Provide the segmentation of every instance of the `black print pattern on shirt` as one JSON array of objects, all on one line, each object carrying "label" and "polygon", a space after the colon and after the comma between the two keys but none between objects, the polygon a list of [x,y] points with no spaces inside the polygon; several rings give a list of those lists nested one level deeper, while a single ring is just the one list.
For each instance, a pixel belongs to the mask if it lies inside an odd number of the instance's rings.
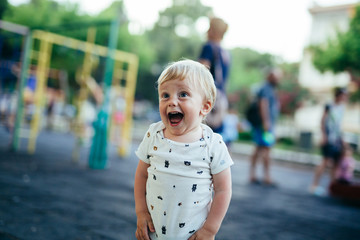
[{"label": "black print pattern on shirt", "polygon": [[156,197],[161,200],[162,200],[164,199],[160,196]]},{"label": "black print pattern on shirt", "polygon": [[183,228],[185,225],[185,223],[179,223],[179,228]]},{"label": "black print pattern on shirt", "polygon": [[188,232],[191,234],[195,232],[195,230],[194,230]]},{"label": "black print pattern on shirt", "polygon": [[169,161],[167,160],[165,160],[165,168],[168,168],[169,166]]},{"label": "black print pattern on shirt", "polygon": [[156,180],[156,177],[153,173],[153,180]]},{"label": "black print pattern on shirt", "polygon": [[195,192],[197,188],[197,184],[193,184],[192,188],[192,192]]},{"label": "black print pattern on shirt", "polygon": [[164,226],[162,226],[162,234],[165,235],[166,235],[166,227]]},{"label": "black print pattern on shirt", "polygon": [[204,171],[198,171],[197,174],[201,175],[203,172]]},{"label": "black print pattern on shirt", "polygon": [[190,166],[191,164],[192,163],[188,161],[184,161],[184,163],[186,166]]}]

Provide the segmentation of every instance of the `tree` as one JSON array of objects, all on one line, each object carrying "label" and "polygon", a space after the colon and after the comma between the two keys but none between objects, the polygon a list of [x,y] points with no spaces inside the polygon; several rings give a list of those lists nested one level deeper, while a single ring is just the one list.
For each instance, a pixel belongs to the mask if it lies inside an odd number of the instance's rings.
[{"label": "tree", "polygon": [[171,61],[176,61],[183,57],[188,58],[197,59],[200,49],[202,39],[196,28],[196,23],[199,18],[208,16],[212,10],[211,8],[203,5],[200,0],[187,1],[179,0],[173,0],[172,6],[159,13],[159,18],[152,29],[147,34],[148,39],[154,44],[154,48],[157,53],[157,63],[161,66]]},{"label": "tree", "polygon": [[0,2],[0,19],[3,19],[3,15],[6,10],[7,10],[8,4],[8,0],[3,0],[1,1]]},{"label": "tree", "polygon": [[[140,77],[138,82],[139,86],[137,94],[140,97],[151,99],[154,103],[157,102],[157,94],[154,88],[156,80],[165,65],[169,62],[178,60],[182,58],[197,59],[201,49],[202,37],[196,29],[196,22],[202,17],[206,17],[211,13],[212,9],[209,7],[202,5],[200,0],[187,1],[181,0],[173,0],[171,6],[159,13],[159,18],[151,30],[147,31],[144,36],[151,45],[154,56],[154,60],[151,66],[151,70],[146,72],[140,72],[140,76],[144,76],[144,78]],[[154,89],[150,91],[149,89]]]},{"label": "tree", "polygon": [[350,21],[349,29],[344,32],[338,32],[335,38],[329,39],[326,43],[321,45],[311,46],[309,48],[312,53],[314,66],[321,72],[330,71],[334,73],[347,72],[350,74],[352,82],[353,80],[357,86],[357,91],[352,95],[352,100],[360,100],[360,30],[360,6],[357,6],[354,17]]},{"label": "tree", "polygon": [[284,115],[293,116],[298,108],[302,105],[304,99],[309,99],[310,95],[308,90],[300,86],[298,81],[299,63],[284,63],[279,65],[279,67],[283,72],[283,77],[280,81],[279,90],[280,112]]},{"label": "tree", "polygon": [[[128,23],[125,8],[123,1],[115,1],[106,9],[96,16],[90,16],[79,12],[79,6],[68,1],[64,3],[60,3],[50,0],[32,0],[31,2],[17,6],[9,6],[4,16],[4,20],[27,26],[33,29],[41,29],[81,40],[86,41],[88,28],[91,27],[96,27],[96,36],[95,43],[102,45],[107,46],[111,20],[118,14],[123,15],[123,20],[120,27],[118,44],[117,48],[126,51],[134,53],[138,55],[140,59],[138,81],[141,81],[147,77],[155,57],[153,49],[145,37],[131,35],[128,30]],[[53,45],[51,67],[68,71],[69,78],[69,82],[73,89],[77,89],[78,86],[75,80],[75,74],[77,69],[81,68],[83,63],[84,53],[61,46]],[[98,82],[102,80],[103,74],[104,58],[99,58],[99,68],[93,73]],[[2,52],[2,59],[10,58],[13,54],[10,47],[6,47],[9,51],[5,57],[6,50]],[[10,46],[8,42],[15,42],[11,38],[4,42],[4,46]],[[38,48],[38,43],[36,40],[33,47]],[[21,47],[12,48],[19,52]],[[16,44],[20,45],[20,40]],[[139,84],[138,88],[143,88]]]},{"label": "tree", "polygon": [[251,49],[245,48],[236,48],[231,50],[231,57],[232,61],[231,64],[229,80],[227,88],[229,93],[236,92],[244,88],[250,88],[251,86],[264,80],[263,77],[263,70],[267,67],[271,67],[275,65],[275,61],[273,56],[267,53],[262,54],[258,52]]}]

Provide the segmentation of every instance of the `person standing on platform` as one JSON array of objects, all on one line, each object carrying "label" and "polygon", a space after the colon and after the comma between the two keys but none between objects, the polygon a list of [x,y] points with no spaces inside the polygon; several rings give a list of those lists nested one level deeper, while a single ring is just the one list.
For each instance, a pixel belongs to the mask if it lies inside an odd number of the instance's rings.
[{"label": "person standing on platform", "polygon": [[207,42],[203,46],[199,58],[199,62],[203,64],[208,67],[214,79],[217,90],[217,97],[215,105],[211,113],[207,116],[206,123],[212,128],[214,132],[219,133],[223,132],[224,125],[223,121],[227,112],[228,106],[228,102],[226,94],[226,85],[229,73],[230,63],[230,55],[221,45],[224,36],[228,29],[228,25],[223,19],[214,17],[210,19],[210,26],[207,32]]}]

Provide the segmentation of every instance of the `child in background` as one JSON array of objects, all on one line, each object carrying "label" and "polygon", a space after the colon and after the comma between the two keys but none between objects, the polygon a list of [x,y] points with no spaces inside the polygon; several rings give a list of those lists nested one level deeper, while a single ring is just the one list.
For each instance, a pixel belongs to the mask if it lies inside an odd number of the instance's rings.
[{"label": "child in background", "polygon": [[202,123],[207,114],[211,111],[216,97],[216,89],[212,75],[206,67],[197,62],[189,60],[183,60],[171,64],[163,71],[158,80],[159,108],[161,121],[150,125],[148,130],[136,153],[140,160],[136,171],[134,191],[137,220],[136,238],[141,240],[158,239],[185,240],[205,239],[210,240],[215,238],[229,205],[231,197],[231,176],[230,167],[233,163],[226,146],[220,135],[215,133],[207,126]]},{"label": "child in background", "polygon": [[228,112],[225,117],[223,123],[224,127],[222,132],[221,133],[222,136],[228,148],[232,147],[231,146],[231,143],[237,140],[239,136],[239,129],[241,128],[239,118],[236,110],[234,106],[229,106],[229,108]]},{"label": "child in background", "polygon": [[353,157],[353,153],[352,149],[348,144],[344,144],[344,151],[343,156],[337,166],[335,174],[335,178],[338,183],[345,184],[350,184],[352,180],[353,176],[353,172],[355,167],[355,161]]},{"label": "child in background", "polygon": [[345,143],[343,155],[338,164],[335,171],[335,181],[332,182],[329,187],[329,191],[332,196],[353,201],[360,201],[360,183],[353,180],[353,173],[355,166],[355,160],[352,155],[353,153],[352,147],[346,144]]}]

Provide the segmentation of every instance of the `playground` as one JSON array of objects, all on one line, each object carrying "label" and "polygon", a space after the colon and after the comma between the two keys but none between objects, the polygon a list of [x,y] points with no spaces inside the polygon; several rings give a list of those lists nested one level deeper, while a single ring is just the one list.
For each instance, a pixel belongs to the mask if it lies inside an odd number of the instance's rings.
[{"label": "playground", "polygon": [[[66,124],[67,130],[73,132],[77,140],[72,151],[72,159],[78,162],[82,144],[94,136],[89,165],[95,168],[104,168],[106,164],[107,143],[109,128],[113,134],[112,139],[116,138],[119,155],[127,155],[131,140],[130,131],[132,123],[132,116],[138,64],[138,57],[134,54],[117,50],[116,46],[120,21],[120,16],[109,22],[111,28],[108,47],[95,44],[96,28],[88,27],[87,41],[83,41],[53,33],[39,30],[32,30],[24,26],[4,21],[0,21],[0,28],[23,38],[19,59],[14,58],[9,62],[4,61],[1,79],[2,85],[1,104],[1,120],[8,131],[12,133],[11,140],[11,149],[17,151],[21,148],[20,143],[22,138],[27,139],[27,149],[29,154],[33,154],[36,149],[36,144],[39,133],[44,127],[44,123],[51,127],[57,118],[60,126]],[[52,49],[58,46],[83,53],[83,65],[77,70],[75,78],[78,85],[77,89],[70,89],[66,70],[51,69],[51,63],[53,56]],[[103,78],[96,80],[93,76],[97,70],[102,72]],[[99,70],[99,62],[102,56],[105,68]],[[57,89],[48,85],[50,80],[57,82]],[[94,112],[96,116],[89,119],[89,110]],[[70,91],[76,91],[75,96],[70,99]],[[86,105],[93,109],[86,108]],[[6,40],[6,35],[2,36]]]},{"label": "playground", "polygon": [[[70,134],[60,134],[45,130],[39,135],[37,151],[31,156],[24,150],[17,153],[7,151],[7,143],[0,142],[0,239],[60,239],[91,239],[124,240],[135,239],[136,219],[133,196],[133,181],[138,159],[133,153],[141,140],[134,140],[128,157],[118,157],[116,147],[112,146],[109,150],[109,167],[104,170],[89,169],[86,158],[75,164],[71,159],[71,151],[75,140]],[[277,188],[249,185],[247,181],[248,155],[234,154],[235,164],[232,168],[233,184],[233,196],[229,210],[217,238],[222,240],[245,239],[301,239],[356,240],[360,234],[360,226],[358,222],[360,215],[360,205],[327,196],[317,197],[308,193],[307,189],[312,177],[312,167],[301,165],[284,165],[276,160],[273,168],[275,180],[282,181]],[[9,136],[5,130],[1,128],[0,133],[1,140]],[[325,187],[329,178],[324,178],[322,183]],[[81,154],[86,156],[87,148]]]}]

